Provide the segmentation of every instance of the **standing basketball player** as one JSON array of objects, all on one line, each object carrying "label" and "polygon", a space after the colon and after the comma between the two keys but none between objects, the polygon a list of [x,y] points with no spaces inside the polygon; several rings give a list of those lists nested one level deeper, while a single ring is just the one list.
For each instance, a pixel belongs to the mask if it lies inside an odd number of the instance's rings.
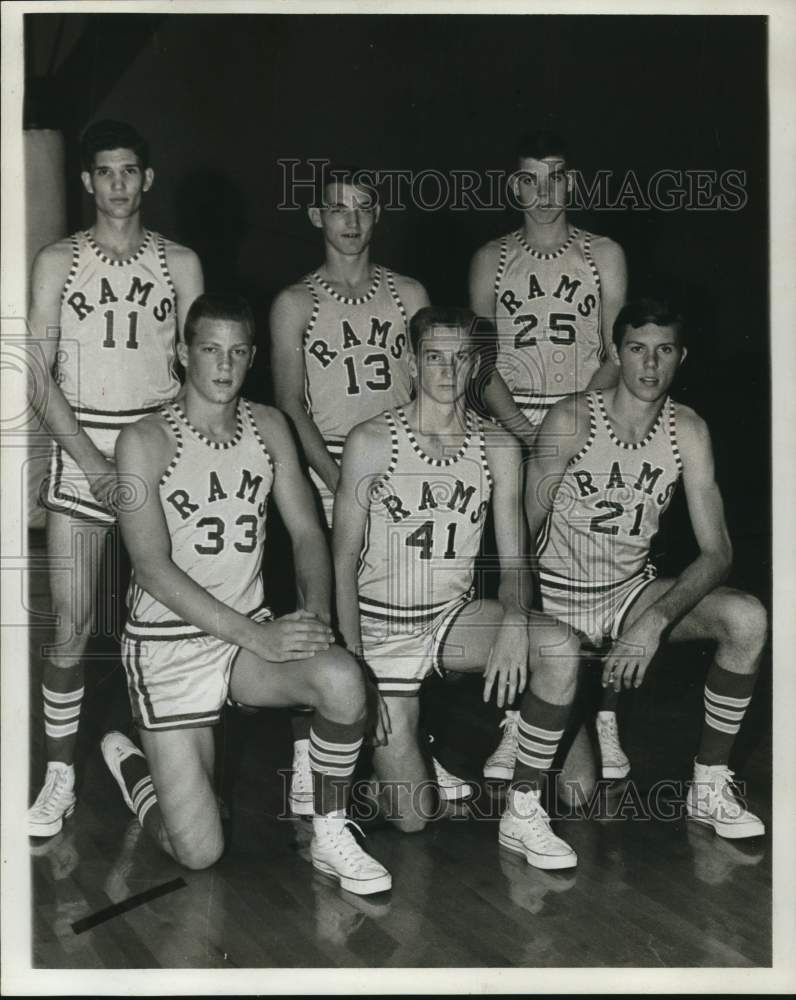
[{"label": "standing basketball player", "polygon": [[[331,566],[323,534],[286,422],[278,410],[248,403],[239,393],[254,356],[254,326],[248,304],[238,299],[202,295],[190,308],[178,354],[187,372],[183,396],[121,432],[116,449],[120,482],[132,479],[144,484],[141,502],[119,510],[120,524],[133,566],[122,652],[131,701],[146,757],[119,732],[106,735],[102,751],[129,807],[165,851],[190,868],[204,868],[218,860],[224,845],[213,781],[213,731],[226,697],[244,705],[277,707],[308,703],[313,707],[310,755],[315,782],[315,812],[311,863],[353,892],[367,894],[391,888],[390,874],[359,847],[346,826],[345,805],[366,719],[364,676],[355,661],[334,643],[328,623],[331,594]],[[301,609],[276,620],[262,604],[264,588],[261,575],[267,502],[271,490],[292,543]]]},{"label": "standing basketball player", "polygon": [[[707,426],[690,408],[674,403],[667,392],[685,355],[682,317],[661,300],[643,299],[624,305],[614,324],[613,359],[619,366],[618,386],[567,399],[552,407],[539,436],[557,435],[558,454],[539,454],[531,460],[526,489],[526,509],[530,530],[536,539],[543,610],[569,625],[592,644],[612,643],[604,662],[602,683],[616,692],[640,685],[662,641],[715,640],[718,648],[706,678],[704,723],[687,802],[687,814],[729,839],[762,835],[763,822],[745,809],[732,790],[729,754],[752,694],[767,629],[765,610],[755,597],[720,585],[730,568],[731,552]],[[648,559],[652,540],[681,475],[699,555],[676,579],[658,579]]]},{"label": "standing basketball player", "polygon": [[[508,807],[500,826],[500,843],[542,868],[566,868],[576,865],[575,851],[553,833],[539,797],[542,774],[551,766],[568,716],[576,682],[578,645],[559,623],[527,610],[527,570],[518,564],[525,550],[520,453],[518,442],[465,408],[467,384],[476,367],[475,316],[470,310],[427,307],[416,313],[410,324],[417,395],[408,406],[395,408],[354,428],[345,444],[342,475],[335,505],[334,544],[339,624],[350,650],[359,650],[375,675],[389,721],[387,742],[373,751],[377,776],[395,794],[390,812],[403,832],[422,830],[434,807],[433,790],[418,743],[418,691],[432,669],[484,673],[484,701],[495,691],[499,707],[521,693],[518,755]],[[493,509],[501,572],[498,600],[473,600],[472,589],[475,561],[489,504]]]},{"label": "standing basketball player", "polygon": [[[309,208],[309,220],[324,236],[324,264],[276,296],[271,313],[272,366],[276,402],[293,420],[310,467],[310,475],[319,491],[327,523],[331,528],[334,497],[340,474],[339,465],[346,436],[354,425],[396,405],[407,403],[411,395],[408,319],[429,300],[421,283],[370,262],[370,244],[380,212],[374,188],[361,184],[355,170],[330,168],[324,173],[318,194],[318,204]],[[300,714],[293,717],[295,752],[289,798],[291,809],[298,815],[311,813],[312,801],[306,722]],[[469,795],[471,788],[434,762],[444,796],[453,799]]]},{"label": "standing basketball player", "polygon": [[[626,269],[623,251],[613,240],[578,229],[568,220],[566,208],[570,185],[566,145],[559,135],[541,130],[524,136],[518,144],[517,170],[512,180],[512,196],[523,214],[523,227],[482,247],[473,258],[470,274],[471,307],[480,315],[496,318],[497,330],[496,373],[485,382],[483,397],[491,412],[528,446],[553,403],[574,392],[613,385],[617,376],[610,352],[611,329],[626,292]],[[597,721],[604,776],[621,777],[629,772],[629,764],[619,742],[615,711],[617,698],[612,692],[606,692]],[[513,767],[508,751],[518,717],[516,712],[506,712],[503,741],[484,767],[485,777],[509,778]]]},{"label": "standing basketball player", "polygon": [[38,412],[54,439],[45,499],[52,608],[56,621],[53,650],[45,664],[43,685],[47,764],[46,781],[27,818],[30,836],[47,836],[57,833],[75,805],[73,762],[83,690],[83,658],[98,587],[111,591],[115,582],[100,584],[104,562],[107,576],[117,571],[107,564],[116,547],[112,498],[116,480],[112,449],[120,429],[172,398],[180,387],[174,371],[176,337],[190,303],[203,290],[200,261],[190,250],[144,228],[141,217],[142,196],[154,183],[146,142],[129,124],[105,119],[90,126],[81,139],[82,183],[94,200],[95,220],[91,228],[42,249],[33,264],[29,325],[48,367],[48,385]]}]

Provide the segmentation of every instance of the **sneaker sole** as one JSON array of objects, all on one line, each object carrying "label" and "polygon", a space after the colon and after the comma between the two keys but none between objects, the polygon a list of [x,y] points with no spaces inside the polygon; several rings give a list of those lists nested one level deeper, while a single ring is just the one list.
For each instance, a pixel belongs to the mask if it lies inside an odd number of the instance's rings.
[{"label": "sneaker sole", "polygon": [[496,779],[508,781],[512,780],[514,771],[510,768],[499,765],[490,765],[488,764],[484,766],[483,773],[484,778],[491,779]]},{"label": "sneaker sole", "polygon": [[621,779],[625,777],[630,773],[631,767],[629,763],[626,766],[602,765],[602,776],[607,779]]},{"label": "sneaker sole", "polygon": [[63,826],[63,821],[71,816],[76,808],[74,803],[60,815],[60,816],[48,823],[29,823],[28,830],[28,835],[32,837],[50,837],[60,832]]},{"label": "sneaker sole", "polygon": [[313,858],[312,865],[318,871],[332,878],[340,884],[341,888],[357,895],[368,895],[387,891],[392,888],[392,879],[390,873],[367,880],[360,880],[341,875],[332,867]]},{"label": "sneaker sole", "polygon": [[499,845],[512,853],[523,855],[530,866],[545,870],[556,870],[574,868],[577,864],[577,856],[574,851],[567,855],[541,855],[531,850],[521,843],[513,838],[509,838],[499,833]]},{"label": "sneaker sole", "polygon": [[438,786],[438,791],[440,799],[447,801],[457,801],[472,797],[474,793],[473,787],[465,782],[460,785],[450,786]]},{"label": "sneaker sole", "polygon": [[752,822],[745,824],[724,823],[709,816],[703,816],[687,811],[687,818],[697,823],[711,827],[718,836],[728,840],[743,839],[765,835],[765,827],[762,821]]}]

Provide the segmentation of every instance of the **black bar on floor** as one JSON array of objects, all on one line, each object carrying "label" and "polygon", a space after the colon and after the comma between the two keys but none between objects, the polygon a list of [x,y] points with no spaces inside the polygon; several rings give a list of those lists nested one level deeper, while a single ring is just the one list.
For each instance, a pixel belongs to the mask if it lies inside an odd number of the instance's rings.
[{"label": "black bar on floor", "polygon": [[74,934],[80,934],[120,914],[131,910],[145,903],[187,886],[184,878],[180,877],[135,895],[121,902],[98,911],[71,924]]}]

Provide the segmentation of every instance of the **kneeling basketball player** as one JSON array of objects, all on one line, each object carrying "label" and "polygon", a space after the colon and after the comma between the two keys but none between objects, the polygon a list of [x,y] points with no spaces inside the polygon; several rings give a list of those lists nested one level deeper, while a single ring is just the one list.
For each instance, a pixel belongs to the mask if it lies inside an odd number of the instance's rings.
[{"label": "kneeling basketball player", "polygon": [[[145,754],[118,732],[103,739],[103,753],[128,805],[164,850],[191,869],[214,864],[223,850],[223,835],[212,780],[214,748],[212,731],[226,698],[250,706],[312,705],[311,762],[315,777],[312,864],[351,891],[365,895],[390,888],[390,873],[361,849],[346,826],[345,809],[351,777],[361,744],[366,712],[364,675],[352,657],[335,645],[327,624],[331,589],[329,560],[320,524],[285,421],[278,410],[249,403],[239,393],[254,356],[253,320],[243,300],[201,296],[189,310],[179,354],[187,373],[184,394],[157,412],[122,431],[116,449],[120,481],[128,486],[129,501],[119,521],[134,566],[122,649],[132,706]],[[263,605],[262,563],[267,499],[272,492],[291,539],[302,607],[276,620]]]}]

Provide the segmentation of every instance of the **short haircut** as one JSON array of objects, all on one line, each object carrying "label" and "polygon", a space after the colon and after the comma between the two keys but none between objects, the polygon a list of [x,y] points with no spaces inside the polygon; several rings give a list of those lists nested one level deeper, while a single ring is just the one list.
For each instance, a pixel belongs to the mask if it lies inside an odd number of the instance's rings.
[{"label": "short haircut", "polygon": [[184,326],[184,338],[186,345],[190,346],[195,336],[198,324],[203,319],[238,322],[246,325],[253,341],[255,328],[253,313],[247,300],[240,296],[228,294],[202,294],[194,300],[188,311]]},{"label": "short haircut", "polygon": [[517,141],[516,152],[517,159],[532,158],[538,160],[542,160],[548,157],[558,156],[567,161],[569,160],[569,150],[566,142],[559,134],[551,130],[540,129],[526,133]]},{"label": "short haircut", "polygon": [[146,170],[149,166],[149,143],[133,126],[125,122],[111,119],[105,119],[93,123],[87,127],[81,135],[80,146],[81,163],[84,170],[89,172],[93,169],[95,157],[99,152],[123,148],[133,150],[142,168]]},{"label": "short haircut", "polygon": [[478,317],[467,307],[427,306],[420,309],[412,316],[409,326],[410,341],[413,351],[417,354],[420,343],[429,330],[438,327],[462,329],[479,342],[478,347],[482,346],[482,341],[489,341],[494,335],[494,325],[487,319]]},{"label": "short haircut", "polygon": [[378,177],[378,171],[350,164],[330,162],[324,165],[320,172],[316,174],[315,208],[323,208],[325,204],[326,188],[331,184],[338,183],[357,187],[367,192],[374,208],[379,202]]},{"label": "short haircut", "polygon": [[662,327],[672,327],[676,330],[679,347],[686,347],[685,324],[681,310],[669,299],[661,297],[642,297],[630,301],[621,308],[613,324],[612,335],[613,342],[618,351],[622,346],[628,326],[637,329],[645,325],[651,324]]}]

